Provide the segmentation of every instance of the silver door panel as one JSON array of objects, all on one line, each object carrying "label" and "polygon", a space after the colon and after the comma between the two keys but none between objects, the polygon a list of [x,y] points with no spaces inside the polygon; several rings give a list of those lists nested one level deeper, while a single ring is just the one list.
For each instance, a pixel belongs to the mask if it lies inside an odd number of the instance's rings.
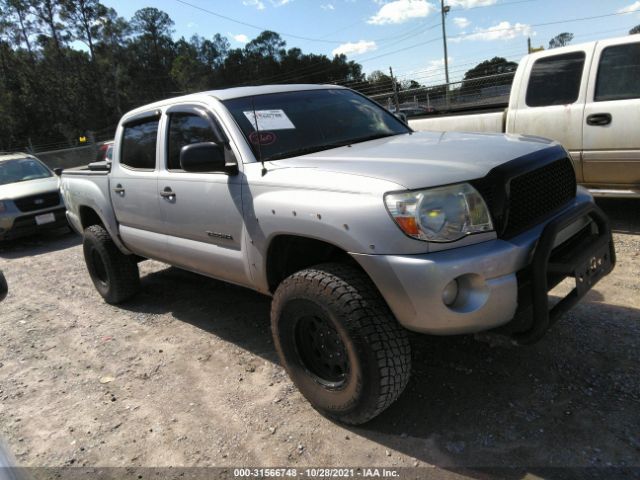
[{"label": "silver door panel", "polygon": [[167,254],[167,239],[166,235],[129,227],[124,225],[120,225],[120,237],[127,248],[132,252],[137,255],[165,262],[169,261]]},{"label": "silver door panel", "polygon": [[[175,253],[169,262],[173,265],[208,276],[221,279],[225,281],[245,286],[251,285],[249,272],[246,271],[247,265],[242,250],[222,247],[217,245],[205,243],[184,238],[168,236],[168,251]],[[174,255],[179,252],[178,257]]]}]

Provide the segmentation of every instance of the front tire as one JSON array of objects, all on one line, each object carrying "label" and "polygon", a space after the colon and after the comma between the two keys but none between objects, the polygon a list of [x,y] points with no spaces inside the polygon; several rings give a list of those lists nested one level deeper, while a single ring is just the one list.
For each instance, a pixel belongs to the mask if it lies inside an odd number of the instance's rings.
[{"label": "front tire", "polygon": [[138,266],[133,256],[123,254],[117,247],[104,227],[97,225],[93,225],[84,230],[83,243],[84,256],[88,271],[96,289],[108,304],[118,304],[134,296],[139,289],[140,282]]},{"label": "front tire", "polygon": [[324,264],[297,272],[283,281],[275,292],[271,313],[272,331],[279,358],[295,385],[313,406],[323,414],[347,424],[362,424],[377,416],[397,399],[408,383],[411,369],[411,355],[407,332],[399,325],[375,286],[365,274],[353,266],[338,264]]}]

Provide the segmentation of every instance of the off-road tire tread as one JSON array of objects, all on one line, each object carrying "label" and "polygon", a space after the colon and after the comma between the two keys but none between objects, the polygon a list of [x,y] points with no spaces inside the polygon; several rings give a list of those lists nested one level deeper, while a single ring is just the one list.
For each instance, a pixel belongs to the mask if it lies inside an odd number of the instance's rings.
[{"label": "off-road tire tread", "polygon": [[123,302],[134,296],[138,291],[140,287],[140,281],[138,265],[134,256],[123,254],[117,247],[104,227],[98,225],[94,225],[84,229],[84,242],[91,238],[95,244],[96,248],[104,253],[108,261],[106,267],[109,271],[109,280],[110,286],[108,294],[102,298],[109,304],[118,304]]},{"label": "off-road tire tread", "polygon": [[337,416],[328,414],[342,422],[355,425],[364,423],[377,416],[388,407],[401,395],[409,380],[411,372],[411,351],[408,332],[400,326],[376,287],[366,274],[354,266],[337,263],[325,263],[295,273],[282,282],[275,293],[272,305],[272,321],[276,313],[282,309],[280,303],[289,289],[301,287],[322,297],[337,310],[344,313],[345,327],[350,334],[362,336],[376,355],[380,378],[380,388],[377,400],[369,403],[367,408],[354,411],[348,414]]}]

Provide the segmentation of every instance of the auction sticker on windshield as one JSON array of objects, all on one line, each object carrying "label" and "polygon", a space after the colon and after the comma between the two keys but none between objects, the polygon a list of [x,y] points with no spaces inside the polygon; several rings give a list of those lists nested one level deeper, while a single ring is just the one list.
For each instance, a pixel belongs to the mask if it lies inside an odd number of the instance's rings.
[{"label": "auction sticker on windshield", "polygon": [[243,112],[254,128],[256,127],[256,119],[257,121],[257,130],[275,130],[294,129],[296,128],[282,109],[278,109],[274,110],[268,110],[246,111]]}]

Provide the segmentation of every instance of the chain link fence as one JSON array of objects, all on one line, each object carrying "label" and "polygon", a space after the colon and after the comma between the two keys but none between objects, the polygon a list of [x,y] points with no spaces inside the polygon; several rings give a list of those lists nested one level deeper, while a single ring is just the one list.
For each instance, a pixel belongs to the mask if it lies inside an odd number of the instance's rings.
[{"label": "chain link fence", "polygon": [[96,131],[89,131],[82,139],[39,139],[35,142],[30,139],[24,140],[22,147],[18,144],[0,153],[27,153],[35,156],[51,168],[70,168],[85,165],[96,160],[99,148],[106,141],[112,140],[115,132],[115,126]]},{"label": "chain link fence", "polygon": [[[432,86],[423,86],[412,88],[406,88],[398,87],[398,103],[401,110],[417,109],[419,113],[421,109],[424,114],[448,112],[498,107],[506,107],[509,101],[510,91],[515,72],[509,72],[502,74],[487,76]],[[382,93],[377,93],[369,96],[377,102],[391,110],[395,109],[394,91],[389,91]]]}]

